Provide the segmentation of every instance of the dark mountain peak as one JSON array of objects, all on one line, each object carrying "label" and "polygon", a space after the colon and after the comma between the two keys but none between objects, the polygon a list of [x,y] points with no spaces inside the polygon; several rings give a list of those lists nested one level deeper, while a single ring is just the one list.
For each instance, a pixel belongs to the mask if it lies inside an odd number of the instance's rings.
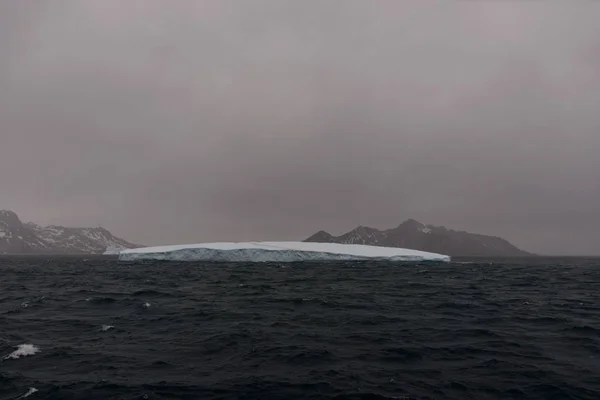
[{"label": "dark mountain peak", "polygon": [[323,231],[312,236],[305,241],[310,242],[318,242],[352,244],[360,244],[391,247],[399,247],[450,255],[455,256],[525,256],[530,254],[519,249],[504,239],[497,237],[452,230],[442,227],[427,225],[413,219],[408,219],[395,228],[382,231],[364,226],[360,226],[345,234],[335,237]]},{"label": "dark mountain peak", "polygon": [[18,217],[17,215],[14,211],[5,209],[1,209],[3,210],[0,210],[0,217],[7,216],[11,216]]},{"label": "dark mountain peak", "polygon": [[358,226],[358,227],[351,231],[351,232],[364,233],[371,233],[380,232],[377,229],[361,225]]},{"label": "dark mountain peak", "polygon": [[4,222],[8,225],[22,225],[21,221],[16,213],[12,211],[8,210],[0,210],[0,221]]},{"label": "dark mountain peak", "polygon": [[42,226],[32,223],[23,224],[15,212],[0,209],[0,253],[41,253],[100,254],[109,249],[119,249],[141,247],[115,236],[106,229],[101,227],[93,228],[80,228],[66,227],[58,225]]},{"label": "dark mountain peak", "polygon": [[398,227],[399,228],[409,228],[416,229],[421,228],[425,226],[424,224],[414,219],[407,219],[407,220],[401,223]]},{"label": "dark mountain peak", "polygon": [[333,242],[334,236],[329,233],[325,231],[321,230],[307,239],[306,241],[308,242],[312,242],[329,243]]},{"label": "dark mountain peak", "polygon": [[39,226],[37,227],[43,230],[52,230],[58,232],[62,232],[69,233],[81,231],[90,233],[94,233],[102,235],[106,237],[113,237],[112,233],[105,228],[99,226],[97,227],[68,227],[60,225],[48,225],[50,226],[42,227]]},{"label": "dark mountain peak", "polygon": [[431,231],[430,227],[414,219],[408,219],[394,228],[385,231],[392,235],[395,235],[403,233],[406,234],[411,234],[415,232],[430,233]]},{"label": "dark mountain peak", "polygon": [[100,226],[98,227],[92,228],[89,230],[94,231],[100,233],[107,236],[112,236],[111,232],[106,229],[107,228],[101,227]]},{"label": "dark mountain peak", "polygon": [[0,232],[2,232],[1,237],[6,238],[13,236],[17,237],[22,235],[22,231],[27,228],[23,224],[19,218],[17,214],[12,211],[6,210],[0,210]]}]

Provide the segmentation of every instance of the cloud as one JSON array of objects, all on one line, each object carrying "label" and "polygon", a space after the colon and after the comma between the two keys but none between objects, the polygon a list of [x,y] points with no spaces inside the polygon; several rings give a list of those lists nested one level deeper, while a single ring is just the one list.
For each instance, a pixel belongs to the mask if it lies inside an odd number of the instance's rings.
[{"label": "cloud", "polygon": [[426,222],[504,236],[530,251],[557,253],[597,253],[599,216],[600,124],[596,111],[600,100],[600,4],[555,2],[337,1],[154,1],[80,0],[47,5],[13,1],[0,6],[0,204],[38,222],[81,225],[102,224],[131,240],[149,244],[218,240],[301,239],[322,228],[338,234],[359,224],[390,228],[410,216]]}]

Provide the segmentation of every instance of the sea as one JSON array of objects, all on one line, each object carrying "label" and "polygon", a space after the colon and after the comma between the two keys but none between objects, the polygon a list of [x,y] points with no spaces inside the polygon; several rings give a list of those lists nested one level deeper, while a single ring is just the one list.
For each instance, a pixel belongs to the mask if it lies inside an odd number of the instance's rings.
[{"label": "sea", "polygon": [[73,258],[0,257],[0,399],[403,399],[558,399],[600,399],[600,258],[458,259],[449,264],[398,264],[366,262],[275,264],[121,263],[111,258]]}]

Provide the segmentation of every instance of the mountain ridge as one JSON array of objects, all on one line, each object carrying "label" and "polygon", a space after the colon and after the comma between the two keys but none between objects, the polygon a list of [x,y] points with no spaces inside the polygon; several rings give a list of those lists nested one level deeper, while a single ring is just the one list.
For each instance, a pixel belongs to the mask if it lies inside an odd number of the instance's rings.
[{"label": "mountain ridge", "polygon": [[57,225],[41,226],[31,222],[23,223],[15,212],[8,210],[0,210],[0,254],[100,254],[118,249],[136,248],[142,246],[134,244],[114,235],[106,229],[101,227],[90,228],[86,227],[68,227]]},{"label": "mountain ridge", "polygon": [[305,240],[307,242],[315,242],[370,245],[392,247],[403,247],[411,249],[444,254],[452,256],[533,256],[533,254],[520,249],[508,241],[498,236],[485,235],[449,229],[443,226],[424,224],[413,219],[408,219],[396,227],[385,230],[380,230],[362,225],[340,236],[335,236],[323,230],[316,233]]}]

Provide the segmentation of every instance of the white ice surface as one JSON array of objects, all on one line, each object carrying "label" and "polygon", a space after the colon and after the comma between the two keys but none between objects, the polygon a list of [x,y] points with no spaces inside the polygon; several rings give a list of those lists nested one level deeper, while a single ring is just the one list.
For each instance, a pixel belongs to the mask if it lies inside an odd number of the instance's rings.
[{"label": "white ice surface", "polygon": [[223,242],[221,243],[213,243],[182,245],[151,247],[123,250],[119,255],[119,259],[123,261],[163,260],[170,261],[208,261],[231,262],[288,262],[311,261],[344,261],[378,259],[393,261],[433,261],[450,262],[450,256],[401,248],[384,247],[350,244],[319,243],[303,242]]},{"label": "white ice surface", "polygon": [[120,252],[125,249],[122,247],[112,246],[108,246],[103,254],[104,255],[116,255],[120,253]]}]

